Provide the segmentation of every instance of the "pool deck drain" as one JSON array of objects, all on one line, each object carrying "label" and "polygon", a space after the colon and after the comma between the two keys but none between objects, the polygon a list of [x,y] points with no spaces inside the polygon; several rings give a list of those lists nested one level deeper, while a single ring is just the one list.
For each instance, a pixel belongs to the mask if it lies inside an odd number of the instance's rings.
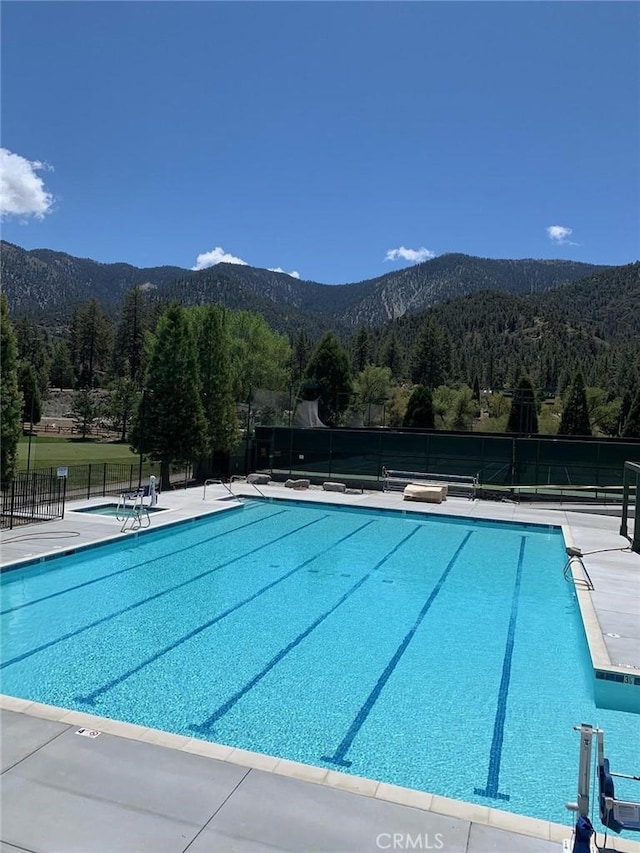
[{"label": "pool deck drain", "polygon": [[[543,853],[560,850],[562,840],[570,836],[569,818],[564,826],[359,777],[11,697],[0,697],[2,712],[2,852],[25,851],[84,853],[240,850],[341,851],[400,849],[439,849],[469,853]],[[594,668],[621,675],[633,685],[640,674],[640,556],[622,550],[628,542],[618,534],[619,519],[559,509],[453,499],[442,505],[429,505],[428,513],[562,526],[566,543],[579,547],[596,590],[576,589]],[[65,519],[1,532],[2,564],[33,560],[122,537],[116,519],[74,513]],[[154,516],[150,530],[231,508],[224,487],[210,487],[203,502],[202,488],[166,493],[159,500],[170,511]],[[292,495],[288,489],[273,486],[262,488],[268,496],[367,508],[425,512],[426,508],[406,505],[399,495],[379,493],[352,496],[311,490]],[[640,852],[639,843],[609,836],[607,850]],[[98,738],[74,737],[80,727],[102,732]],[[236,492],[255,497],[253,487],[236,485]],[[574,578],[581,579],[580,567],[573,565]],[[104,497],[76,505],[104,503]]]}]

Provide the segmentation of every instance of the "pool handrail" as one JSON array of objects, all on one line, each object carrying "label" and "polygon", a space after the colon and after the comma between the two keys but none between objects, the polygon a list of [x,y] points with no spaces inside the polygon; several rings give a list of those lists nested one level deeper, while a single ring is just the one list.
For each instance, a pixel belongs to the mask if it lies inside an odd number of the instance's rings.
[{"label": "pool handrail", "polygon": [[204,481],[203,496],[204,501],[206,497],[207,486],[216,484],[221,485],[226,489],[230,496],[238,500],[241,500],[241,498],[233,492],[229,484],[220,478],[209,478]]}]

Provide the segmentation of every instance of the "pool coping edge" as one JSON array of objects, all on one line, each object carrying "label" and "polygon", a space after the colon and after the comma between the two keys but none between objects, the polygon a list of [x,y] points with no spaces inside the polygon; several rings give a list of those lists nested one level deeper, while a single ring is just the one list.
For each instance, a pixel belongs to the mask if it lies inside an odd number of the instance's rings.
[{"label": "pool coping edge", "polygon": [[[82,727],[128,739],[198,755],[315,784],[319,784],[368,797],[487,826],[521,835],[559,843],[572,836],[574,827],[522,815],[422,791],[251,751],[155,729],[32,701],[0,693],[0,709],[16,712],[73,726]],[[628,839],[611,838],[612,849],[621,853],[640,853],[640,843]]]}]

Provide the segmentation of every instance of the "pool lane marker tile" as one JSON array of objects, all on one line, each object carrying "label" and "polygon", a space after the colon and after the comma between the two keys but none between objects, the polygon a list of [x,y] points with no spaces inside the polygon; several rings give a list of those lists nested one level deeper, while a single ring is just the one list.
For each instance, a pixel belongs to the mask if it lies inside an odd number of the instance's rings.
[{"label": "pool lane marker tile", "polygon": [[[183,553],[195,547],[200,547],[208,542],[260,522],[271,519],[278,515],[284,514],[287,510],[282,510],[276,513],[229,530],[223,531],[203,540],[195,545],[189,545],[172,552],[105,574],[66,588],[14,606],[0,610],[0,616],[8,614],[40,603],[117,576],[134,570],[138,568],[146,568],[153,563],[165,560],[168,557]],[[66,556],[76,553],[79,549],[67,550],[64,555],[56,554],[55,557]],[[44,556],[40,561],[45,561]]]},{"label": "pool lane marker tile", "polygon": [[474,793],[479,796],[508,801],[510,796],[499,791],[499,780],[509,686],[519,602],[520,591],[526,540],[526,536],[522,536],[513,593],[501,679],[498,694],[498,698],[486,785],[485,788],[474,788]]},{"label": "pool lane marker tile", "polygon": [[[323,551],[313,556],[234,605],[166,646],[144,660],[139,664],[85,695],[76,696],[75,700],[94,706],[97,698],[154,662],[177,647],[208,629],[278,585],[324,554],[364,528],[373,523],[369,521]],[[307,523],[305,527],[309,526],[329,516],[322,516],[321,518]],[[298,528],[291,533],[298,532]]]},{"label": "pool lane marker tile", "polygon": [[474,531],[468,531],[437,582],[410,630],[406,635],[362,706],[342,741],[337,748],[334,754],[330,756],[322,756],[321,760],[330,763],[349,768],[353,762],[344,758],[347,753],[393,672],[439,593],[447,577]]},{"label": "pool lane marker tile", "polygon": [[1,663],[0,670],[15,663],[30,657],[61,642],[65,641],[122,615],[138,608],[199,580],[206,576],[211,574],[261,550],[289,536],[295,532],[323,520],[326,515],[307,523],[301,527],[280,536],[273,540],[263,543],[250,551],[219,564],[210,569],[171,587],[160,591],[150,596],[83,626],[75,630],[62,635],[41,645]]},{"label": "pool lane marker tile", "polygon": [[421,528],[415,527],[410,533],[405,536],[366,574],[347,590],[333,606],[318,617],[303,631],[278,652],[254,677],[235,693],[201,724],[193,724],[188,727],[197,733],[211,734],[211,727],[232,708],[270,672],[288,653],[294,649],[361,587],[386,561]]}]

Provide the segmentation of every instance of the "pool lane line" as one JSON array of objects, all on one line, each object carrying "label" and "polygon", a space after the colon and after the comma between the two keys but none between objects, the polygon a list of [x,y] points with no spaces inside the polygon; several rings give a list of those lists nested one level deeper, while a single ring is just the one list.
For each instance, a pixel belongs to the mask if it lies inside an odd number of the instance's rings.
[{"label": "pool lane line", "polygon": [[499,780],[509,686],[518,610],[526,540],[527,536],[522,536],[515,580],[503,663],[501,680],[498,692],[498,697],[486,784],[485,788],[474,788],[474,794],[484,797],[508,801],[511,795],[499,792]]},{"label": "pool lane line", "polygon": [[321,756],[322,761],[349,768],[353,762],[344,759],[346,754],[374,706],[386,684],[439,593],[447,577],[454,566],[460,554],[474,531],[468,531],[441,575],[410,629],[400,644],[367,698],[363,704],[340,744],[332,756]]},{"label": "pool lane line", "polygon": [[329,546],[323,551],[311,557],[254,593],[186,634],[177,640],[161,649],[134,667],[98,688],[83,696],[73,697],[78,701],[95,706],[97,698],[123,682],[130,677],[173,650],[183,643],[198,635],[287,579],[314,561],[356,534],[375,521],[371,520],[362,525]]},{"label": "pool lane line", "polygon": [[353,594],[416,533],[420,530],[422,526],[416,526],[410,533],[405,536],[371,569],[348,590],[341,597],[333,606],[318,617],[303,631],[299,634],[283,648],[264,666],[262,670],[227,700],[201,724],[193,724],[189,726],[190,730],[200,733],[210,734],[212,726],[221,718],[251,690],[291,651],[295,648],[346,601]]},{"label": "pool lane line", "polygon": [[59,637],[1,663],[0,670],[80,634],[120,616],[137,608],[176,591],[240,560],[250,556],[267,547],[329,517],[329,515],[324,515],[256,547],[250,551],[219,564],[208,570],[178,584],[147,597],[124,608]]},{"label": "pool lane line", "polygon": [[154,563],[179,554],[205,544],[226,535],[267,520],[271,519],[288,511],[289,510],[281,510],[268,516],[251,521],[239,526],[204,539],[195,544],[189,545],[171,552],[163,554],[159,556],[89,580],[24,603],[0,611],[0,616],[9,614],[17,611],[102,581],[142,567],[146,567]]}]

